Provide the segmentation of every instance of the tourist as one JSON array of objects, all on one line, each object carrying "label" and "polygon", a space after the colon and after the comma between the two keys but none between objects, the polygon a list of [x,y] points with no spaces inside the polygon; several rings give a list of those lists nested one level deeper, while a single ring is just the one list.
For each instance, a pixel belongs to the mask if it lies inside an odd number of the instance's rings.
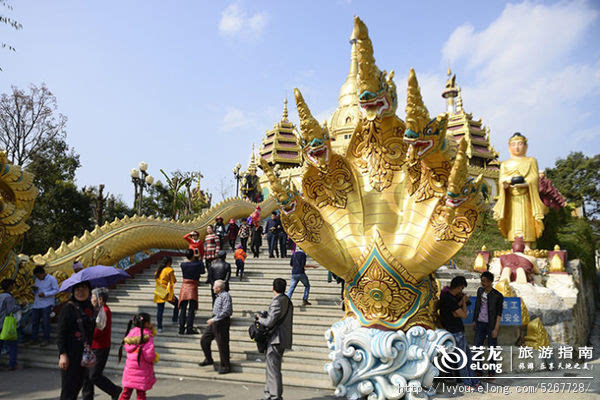
[{"label": "tourist", "polygon": [[218,258],[213,264],[211,268],[208,272],[208,280],[211,287],[211,293],[213,305],[214,305],[216,294],[214,291],[214,283],[218,280],[223,280],[225,283],[225,291],[229,291],[229,282],[231,274],[231,265],[225,261],[227,254],[225,250],[220,250],[218,253]]},{"label": "tourist", "polygon": [[89,368],[88,375],[83,383],[82,396],[84,400],[92,400],[94,397],[94,385],[109,395],[114,400],[118,399],[122,389],[116,385],[109,379],[103,373],[110,351],[111,343],[112,313],[107,304],[108,296],[108,289],[103,287],[92,290],[91,302],[97,313],[96,323],[93,334],[92,349],[96,357],[96,364]]},{"label": "tourist", "polygon": [[49,344],[50,338],[50,315],[55,304],[55,295],[59,292],[59,287],[55,277],[46,273],[43,266],[36,266],[33,271],[34,276],[36,277],[33,288],[34,288],[35,296],[31,318],[32,320],[32,335],[29,344],[33,345],[37,343],[40,321],[42,319],[43,331],[43,336],[44,340],[41,342],[41,346],[45,346]]},{"label": "tourist", "polygon": [[217,254],[221,248],[220,241],[218,237],[215,233],[212,225],[208,225],[207,230],[207,234],[204,241],[204,255],[205,263],[207,271],[210,271],[210,267],[212,262],[217,258]]},{"label": "tourist", "polygon": [[212,365],[214,362],[212,358],[211,347],[211,342],[216,339],[219,351],[220,361],[220,367],[218,371],[219,374],[225,374],[231,372],[230,361],[229,339],[230,335],[230,324],[232,312],[232,300],[230,295],[225,289],[227,283],[219,279],[214,282],[213,286],[216,297],[213,306],[213,317],[207,321],[208,325],[201,338],[201,345],[205,358],[199,365],[201,366]]},{"label": "tourist", "polygon": [[[465,366],[458,371],[464,385],[475,388],[480,386],[479,381],[475,378],[471,369],[471,354],[470,349],[466,342],[463,322],[462,319],[467,318],[467,307],[470,303],[468,295],[462,291],[467,287],[467,282],[464,276],[456,276],[450,281],[450,286],[443,289],[438,303],[440,320],[442,327],[453,335],[456,343],[455,347],[462,351],[467,357],[467,361]],[[461,364],[463,358],[460,358],[458,364]]]},{"label": "tourist", "polygon": [[310,285],[308,277],[305,272],[305,268],[319,268],[315,265],[306,265],[306,253],[298,246],[290,260],[290,264],[292,268],[291,275],[291,283],[286,296],[291,299],[298,282],[300,282],[305,286],[302,306],[312,305],[308,300],[310,291]]},{"label": "tourist", "polygon": [[61,309],[58,323],[57,344],[59,352],[59,365],[62,379],[60,400],[76,400],[89,370],[81,364],[85,348],[89,349],[92,343],[94,330],[93,307],[90,299],[91,287],[88,281],[84,281],[73,286],[72,297]]},{"label": "tourist", "polygon": [[266,352],[266,381],[263,399],[282,399],[283,386],[282,384],[281,365],[282,359],[285,349],[291,349],[292,345],[292,337],[293,305],[290,299],[285,295],[286,281],[281,278],[276,278],[273,282],[273,292],[274,296],[265,317],[255,315],[259,323],[273,332],[269,339]]},{"label": "tourist", "polygon": [[253,253],[253,257],[255,258],[259,258],[260,250],[261,245],[262,247],[262,242],[263,228],[262,226],[259,222],[258,225],[254,225],[252,226],[251,237],[251,249]]},{"label": "tourist", "polygon": [[199,332],[193,328],[194,323],[195,313],[198,307],[198,284],[200,277],[205,271],[205,267],[201,260],[194,256],[194,250],[188,249],[186,253],[186,258],[190,261],[181,263],[181,267],[183,280],[180,292],[179,303],[180,314],[179,317],[179,334],[196,334]]},{"label": "tourist", "polygon": [[236,224],[234,219],[232,217],[229,222],[226,233],[227,238],[232,251],[236,250],[235,249],[235,243],[238,235],[239,229],[238,225]]},{"label": "tourist", "polygon": [[175,325],[178,321],[178,300],[176,296],[174,296],[174,287],[176,282],[176,278],[172,266],[171,268],[172,258],[169,256],[165,256],[160,262],[155,274],[156,288],[154,294],[154,303],[157,303],[157,327],[159,332],[162,332],[163,327],[162,323],[164,310],[166,301],[174,306],[172,321]]},{"label": "tourist", "polygon": [[199,233],[194,230],[183,237],[189,243],[189,247],[193,252],[195,258],[203,259],[204,252],[202,240],[199,239]]},{"label": "tourist", "polygon": [[220,249],[224,249],[224,241],[226,234],[226,228],[223,222],[223,218],[219,215],[215,220],[214,232],[217,236],[219,240],[219,246]]},{"label": "tourist", "polygon": [[276,251],[279,255],[279,251],[277,250],[278,240],[278,236],[281,224],[279,220],[278,214],[274,211],[273,211],[270,218],[267,222],[265,227],[268,245],[269,258],[275,258],[274,251]]},{"label": "tourist", "polygon": [[[475,305],[473,320],[475,323],[475,333],[474,346],[482,346],[487,338],[488,346],[492,347],[497,345],[497,340],[502,317],[504,297],[500,292],[493,288],[494,275],[488,271],[481,273],[481,286],[477,291],[477,297]],[[490,370],[490,376],[494,375],[493,370]]]},{"label": "tourist", "polygon": [[245,253],[246,251],[247,253],[247,245],[248,239],[250,235],[250,226],[247,221],[248,220],[242,220],[242,224],[239,231],[240,243]]},{"label": "tourist", "polygon": [[146,313],[141,313],[136,315],[133,319],[129,321],[125,336],[120,347],[118,355],[118,363],[122,358],[123,347],[127,354],[122,380],[123,391],[119,400],[129,400],[135,388],[138,400],[145,400],[147,391],[151,389],[156,381],[154,370],[154,363],[158,362],[159,356],[155,351],[153,326],[151,322],[150,315]]},{"label": "tourist", "polygon": [[247,255],[243,248],[242,249],[242,245],[237,245],[237,249],[234,253],[234,257],[236,266],[236,276],[240,276],[239,277],[240,282],[243,278],[243,277],[245,262]]},{"label": "tourist", "polygon": [[[16,282],[12,279],[4,279],[0,284],[0,286],[4,292],[0,294],[0,332],[4,325],[4,318],[12,314],[16,318],[15,314],[19,312],[20,308],[16,300],[12,295],[11,292]],[[4,346],[6,347],[9,355],[9,371],[14,371],[17,367],[18,337],[13,340],[6,340],[4,341],[0,340],[0,354]]]}]

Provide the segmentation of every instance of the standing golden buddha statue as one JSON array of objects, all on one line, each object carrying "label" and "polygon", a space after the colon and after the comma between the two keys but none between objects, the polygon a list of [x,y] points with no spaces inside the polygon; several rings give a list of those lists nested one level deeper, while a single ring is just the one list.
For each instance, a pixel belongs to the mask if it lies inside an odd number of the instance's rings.
[{"label": "standing golden buddha statue", "polygon": [[548,210],[540,199],[538,188],[539,179],[537,162],[535,158],[526,156],[527,146],[527,140],[522,134],[517,132],[509,140],[509,150],[511,158],[501,163],[500,172],[500,182],[502,186],[498,201],[493,209],[494,219],[498,221],[498,225],[501,232],[510,242],[514,241],[516,236],[523,236],[524,242],[528,247],[540,237],[544,228],[543,219]]}]

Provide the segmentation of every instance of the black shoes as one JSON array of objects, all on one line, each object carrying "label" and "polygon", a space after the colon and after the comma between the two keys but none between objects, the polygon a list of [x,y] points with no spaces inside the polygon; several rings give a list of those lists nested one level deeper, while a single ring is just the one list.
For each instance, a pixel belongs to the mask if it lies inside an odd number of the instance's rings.
[{"label": "black shoes", "polygon": [[312,303],[311,303],[307,300],[303,300],[302,304],[303,306],[312,305]]},{"label": "black shoes", "polygon": [[220,368],[218,372],[218,374],[226,374],[231,372],[231,369],[229,368]]},{"label": "black shoes", "polygon": [[214,364],[213,360],[206,360],[206,359],[197,365],[199,365],[199,366],[203,367],[205,366],[212,365]]}]

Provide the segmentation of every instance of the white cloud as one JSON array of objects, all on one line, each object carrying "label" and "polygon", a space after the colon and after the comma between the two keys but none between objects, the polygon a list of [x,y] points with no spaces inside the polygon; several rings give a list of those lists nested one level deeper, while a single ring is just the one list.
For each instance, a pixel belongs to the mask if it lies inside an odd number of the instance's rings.
[{"label": "white cloud", "polygon": [[241,7],[239,3],[233,3],[224,9],[219,25],[219,31],[223,36],[230,37],[259,37],[265,29],[268,18],[267,14],[264,12],[258,12],[250,15]]},{"label": "white cloud", "polygon": [[252,128],[255,124],[254,116],[249,113],[236,108],[228,108],[228,109],[223,119],[223,122],[221,126],[221,130],[228,132],[238,129],[243,128]]},{"label": "white cloud", "polygon": [[[546,5],[528,2],[507,5],[500,16],[485,29],[478,31],[470,24],[461,25],[451,34],[442,51],[442,59],[465,71],[464,76],[458,76],[459,83],[463,80],[462,90],[465,108],[474,113],[476,118],[483,117],[485,124],[491,127],[491,136],[502,156],[506,156],[505,141],[512,132],[520,131],[530,138],[531,154],[542,159],[541,164],[551,165],[557,157],[564,157],[569,150],[581,150],[584,142],[597,138],[600,126],[592,115],[584,116],[585,105],[592,103],[592,97],[597,103],[600,86],[600,60],[587,56],[588,61],[575,60],[574,53],[583,43],[590,28],[599,22],[599,13],[586,0]],[[565,134],[570,137],[565,144]]]}]

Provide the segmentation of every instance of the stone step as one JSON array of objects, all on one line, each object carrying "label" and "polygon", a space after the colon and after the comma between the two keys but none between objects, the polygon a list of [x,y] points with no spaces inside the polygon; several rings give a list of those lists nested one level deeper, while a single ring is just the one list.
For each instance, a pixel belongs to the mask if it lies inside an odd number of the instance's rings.
[{"label": "stone step", "polygon": [[[330,325],[343,317],[343,313],[341,309],[329,310],[324,310],[320,311],[312,308],[312,306],[304,307],[295,306],[294,311],[294,324],[298,315],[298,317],[312,318],[316,321],[320,321]],[[137,306],[124,304],[113,311],[123,313],[127,316],[127,320],[140,312],[146,312],[152,316],[156,315],[156,305],[143,305]],[[244,306],[237,306],[234,302],[233,318],[248,318],[247,321],[251,321],[256,313],[263,311],[269,307],[266,306],[253,308],[253,309],[248,308],[244,310],[239,309]],[[199,308],[197,312],[197,317],[203,315],[208,316],[212,315],[212,307],[208,304],[199,304]],[[163,320],[167,322],[172,314],[172,307],[169,303],[166,307]],[[327,311],[326,315],[323,311]]]},{"label": "stone step", "polygon": [[[158,377],[198,379],[207,379],[225,382],[232,382],[264,384],[265,380],[264,365],[264,361],[256,364],[262,364],[262,367],[248,368],[242,371],[242,367],[232,364],[233,372],[229,374],[219,375],[210,367],[200,367],[197,365],[168,365],[160,362],[155,365],[155,373]],[[285,365],[285,356],[282,364],[283,378],[283,384],[288,386],[303,387],[307,387],[331,390],[331,384],[326,374],[323,372],[314,376],[299,375],[292,371],[287,371]],[[18,359],[19,364],[25,367],[33,367],[57,369],[57,359],[56,355],[46,358],[40,358],[33,354],[20,354]],[[121,375],[123,370],[123,364],[115,364],[109,361],[106,366],[105,371],[110,374]],[[117,378],[113,381],[118,382]]]}]

